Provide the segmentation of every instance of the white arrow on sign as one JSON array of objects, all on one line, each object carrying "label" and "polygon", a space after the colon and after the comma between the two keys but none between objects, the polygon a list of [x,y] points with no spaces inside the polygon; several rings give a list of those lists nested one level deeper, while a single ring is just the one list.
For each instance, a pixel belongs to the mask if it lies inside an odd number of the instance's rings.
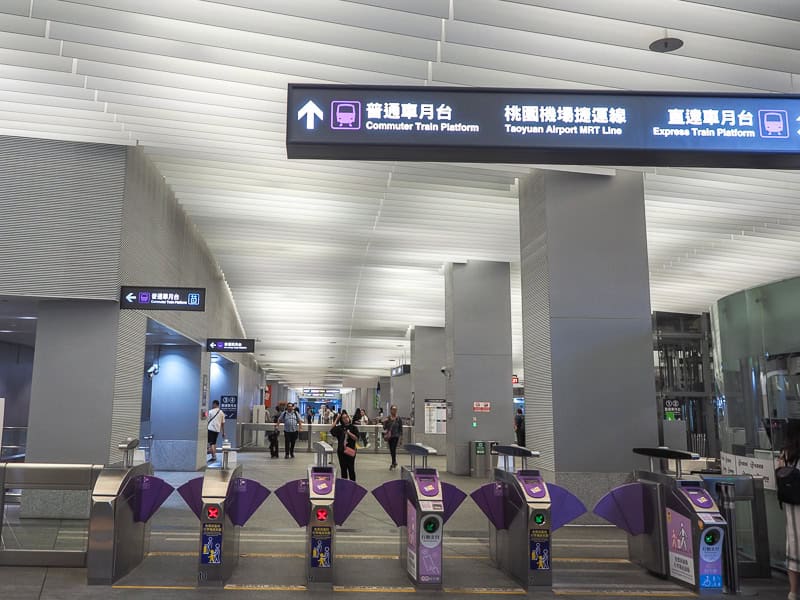
[{"label": "white arrow on sign", "polygon": [[136,295],[132,293],[129,293],[129,294],[125,296],[126,301],[130,302],[128,303],[133,303],[136,299]]},{"label": "white arrow on sign", "polygon": [[322,109],[315,104],[311,99],[298,111],[298,120],[306,119],[306,129],[313,130],[316,123],[315,118],[323,119],[324,117]]}]

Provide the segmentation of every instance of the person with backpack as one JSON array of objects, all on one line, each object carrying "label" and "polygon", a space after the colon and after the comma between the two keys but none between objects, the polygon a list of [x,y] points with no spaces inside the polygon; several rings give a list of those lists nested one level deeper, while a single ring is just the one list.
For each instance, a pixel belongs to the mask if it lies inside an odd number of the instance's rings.
[{"label": "person with backpack", "polygon": [[800,420],[789,420],[786,432],[785,443],[778,460],[778,467],[776,471],[776,478],[777,496],[785,511],[786,521],[786,563],[790,587],[788,600],[797,600],[797,594],[800,587],[800,470],[797,465],[800,460]]},{"label": "person with backpack", "polygon": [[285,459],[294,458],[294,451],[296,442],[300,431],[302,431],[302,420],[296,411],[294,404],[288,403],[286,408],[279,418],[279,423],[284,424]]}]

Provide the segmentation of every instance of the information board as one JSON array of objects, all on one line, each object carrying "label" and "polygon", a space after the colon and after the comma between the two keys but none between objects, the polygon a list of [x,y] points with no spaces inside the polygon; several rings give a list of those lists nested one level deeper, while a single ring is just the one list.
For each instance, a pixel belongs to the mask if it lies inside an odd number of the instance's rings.
[{"label": "information board", "polygon": [[782,168],[800,168],[800,97],[777,95],[715,95],[429,87],[353,86],[290,84],[288,92],[287,125],[287,156],[297,158],[437,161],[515,162],[551,164],[674,165]]},{"label": "information board", "polygon": [[138,286],[122,286],[120,296],[120,309],[156,310],[199,311],[205,311],[206,288],[200,288]]}]

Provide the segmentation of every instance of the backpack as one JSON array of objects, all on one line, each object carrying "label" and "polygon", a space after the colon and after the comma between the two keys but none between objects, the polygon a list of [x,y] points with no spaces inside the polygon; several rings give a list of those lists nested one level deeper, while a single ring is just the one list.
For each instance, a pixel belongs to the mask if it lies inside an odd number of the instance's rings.
[{"label": "backpack", "polygon": [[797,460],[793,464],[777,468],[775,472],[777,495],[780,504],[800,505],[800,470],[797,469]]}]

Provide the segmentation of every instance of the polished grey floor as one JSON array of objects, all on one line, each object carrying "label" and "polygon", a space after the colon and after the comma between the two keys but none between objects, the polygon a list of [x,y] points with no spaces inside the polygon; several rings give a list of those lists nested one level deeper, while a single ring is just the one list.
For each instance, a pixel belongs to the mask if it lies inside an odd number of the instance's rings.
[{"label": "polished grey floor", "polygon": [[[0,600],[80,598],[184,598],[197,595],[208,597],[274,598],[330,595],[330,592],[305,591],[304,529],[298,528],[278,500],[271,495],[241,532],[241,555],[237,569],[224,588],[197,588],[196,583],[199,523],[177,494],[173,494],[152,520],[150,551],[143,564],[112,587],[87,587],[85,569],[0,568]],[[446,525],[444,549],[444,592],[415,592],[398,564],[399,532],[369,493],[337,534],[336,594],[394,597],[398,593],[412,593],[416,596],[441,596],[456,597],[526,595],[513,581],[492,567],[488,559],[487,521],[475,504],[468,498]],[[612,527],[564,527],[555,534],[553,546],[554,589],[527,594],[535,597],[616,598],[646,597],[685,598],[694,595],[676,584],[649,576],[627,561],[627,545],[624,535]],[[240,454],[245,477],[256,479],[272,491],[288,480],[302,477],[312,457],[299,453],[295,459],[269,459],[262,453]],[[358,482],[369,490],[398,475],[388,470],[388,456],[360,453],[357,462]],[[785,599],[787,583],[779,576],[768,581],[745,582],[746,586],[768,600]],[[63,530],[48,523],[48,535],[79,543],[82,529],[66,521]],[[444,475],[446,479],[468,493],[482,484],[481,480]],[[175,486],[200,474],[196,473],[159,473]],[[444,458],[433,458],[432,465],[444,469]]]}]

